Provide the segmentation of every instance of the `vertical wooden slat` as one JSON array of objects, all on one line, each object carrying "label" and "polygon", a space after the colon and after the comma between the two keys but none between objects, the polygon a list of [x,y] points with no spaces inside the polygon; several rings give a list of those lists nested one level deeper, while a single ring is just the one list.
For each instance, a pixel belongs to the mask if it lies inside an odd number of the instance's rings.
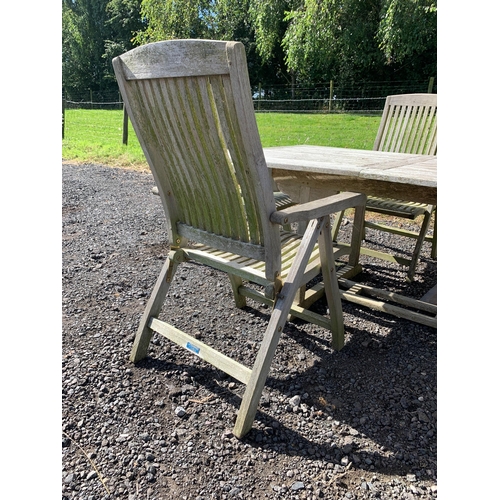
[{"label": "vertical wooden slat", "polygon": [[395,133],[395,127],[397,122],[398,108],[393,106],[390,110],[389,120],[386,125],[387,131],[385,139],[382,146],[385,151],[391,151],[391,144],[393,140],[393,137]]},{"label": "vertical wooden slat", "polygon": [[231,105],[234,101],[232,93],[231,84],[229,79],[225,78],[218,81],[218,94],[219,98],[217,102],[220,110],[220,115],[222,131],[226,134],[226,143],[231,155],[235,176],[241,189],[242,201],[245,207],[245,218],[247,222],[250,239],[251,243],[262,244],[260,221],[257,210],[258,206],[258,202],[254,181],[250,178],[246,158],[241,154],[244,149],[244,139],[242,130],[235,127],[238,122],[236,114],[236,109]]},{"label": "vertical wooden slat", "polygon": [[407,152],[412,146],[414,139],[412,132],[414,125],[417,120],[417,108],[414,106],[408,106],[408,110],[403,127],[405,137],[401,144],[399,151],[403,152]]},{"label": "vertical wooden slat", "polygon": [[417,132],[419,128],[419,124],[421,123],[422,115],[422,108],[418,106],[412,106],[412,118],[407,132],[408,136],[408,140],[406,146],[398,152],[410,153],[415,152],[418,147],[418,136]]},{"label": "vertical wooden slat", "polygon": [[[210,125],[212,136],[212,141],[216,146],[216,150],[220,158],[216,166],[218,170],[214,171],[214,180],[217,175],[222,173],[222,182],[216,182],[216,187],[218,191],[218,196],[224,199],[228,198],[228,202],[225,211],[226,233],[237,239],[244,241],[248,241],[248,229],[245,220],[245,216],[244,205],[241,194],[241,190],[235,172],[234,160],[228,148],[228,135],[223,126],[224,118],[224,110],[220,107],[219,103],[222,98],[220,95],[220,76],[209,78],[203,94],[204,100],[204,104],[210,113]],[[223,172],[219,171],[223,168]]]},{"label": "vertical wooden slat", "polygon": [[[151,130],[150,138],[155,141],[155,147],[151,148],[157,156],[156,169],[163,178],[169,178],[171,185],[170,196],[174,199],[177,207],[176,218],[191,224],[196,215],[188,199],[192,196],[192,186],[184,174],[185,154],[184,148],[179,143],[178,128],[172,126],[172,113],[171,99],[165,99],[164,94],[165,89],[160,80],[143,80],[138,82],[141,86],[144,99],[141,108],[138,112],[144,114],[144,120],[149,119]],[[168,139],[170,147],[166,148],[161,145]]]},{"label": "vertical wooden slat", "polygon": [[418,149],[418,154],[425,154],[426,148],[428,143],[428,139],[431,126],[430,118],[431,110],[428,106],[424,106],[422,124],[421,132],[419,138],[420,139]]},{"label": "vertical wooden slat", "polygon": [[[208,82],[207,78],[189,78],[183,89],[179,89],[180,93],[185,96],[187,107],[186,111],[191,128],[191,136],[195,137],[200,151],[200,157],[193,172],[194,182],[202,189],[206,190],[206,193],[198,193],[203,196],[204,202],[203,206],[197,203],[202,211],[213,211],[214,207],[218,207],[211,219],[211,226],[204,226],[208,230],[216,234],[221,234],[233,237],[228,220],[232,204],[234,207],[234,187],[228,182],[225,165],[226,161],[223,154],[216,134],[213,129],[217,128],[213,118],[206,87]],[[225,196],[221,197],[221,185],[226,192]]]},{"label": "vertical wooden slat", "polygon": [[173,188],[179,201],[183,208],[183,216],[181,221],[196,226],[201,223],[198,204],[191,202],[200,187],[196,184],[194,176],[189,165],[195,165],[199,160],[201,154],[197,143],[191,139],[192,134],[186,122],[186,112],[183,99],[179,98],[178,84],[180,79],[162,79],[159,83],[159,88],[161,98],[160,102],[165,111],[165,136],[170,135],[172,143],[165,149],[170,149],[176,163],[164,166],[166,173],[176,179],[176,183]]},{"label": "vertical wooden slat", "polygon": [[401,112],[398,119],[398,128],[397,139],[394,144],[392,151],[397,151],[404,147],[403,145],[405,141],[406,129],[407,124],[411,115],[411,106],[405,106],[401,108]]}]

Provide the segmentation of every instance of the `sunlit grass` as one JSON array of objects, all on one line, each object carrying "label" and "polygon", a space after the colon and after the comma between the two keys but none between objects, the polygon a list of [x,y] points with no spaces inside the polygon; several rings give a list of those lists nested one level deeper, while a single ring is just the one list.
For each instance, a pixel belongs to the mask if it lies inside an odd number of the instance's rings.
[{"label": "sunlit grass", "polygon": [[[362,149],[372,149],[381,116],[345,114],[306,114],[276,113],[257,113],[256,117],[263,147],[307,144]],[[128,145],[122,144],[123,126],[123,112],[119,110],[66,110],[65,119],[65,136],[62,142],[62,156],[64,160],[79,162],[94,163],[140,169],[147,169],[147,163],[131,124],[129,123]]]},{"label": "sunlit grass", "polygon": [[277,146],[298,145],[302,144],[360,149],[372,149],[380,120],[380,116],[346,114],[306,114],[276,113],[258,113],[256,117],[263,147]]},{"label": "sunlit grass", "polygon": [[65,121],[65,132],[62,144],[62,156],[64,160],[91,163],[98,163],[113,166],[131,167],[140,169],[147,168],[147,163],[136,136],[129,122],[128,146],[122,143],[123,133],[123,112],[119,110],[66,110]]}]

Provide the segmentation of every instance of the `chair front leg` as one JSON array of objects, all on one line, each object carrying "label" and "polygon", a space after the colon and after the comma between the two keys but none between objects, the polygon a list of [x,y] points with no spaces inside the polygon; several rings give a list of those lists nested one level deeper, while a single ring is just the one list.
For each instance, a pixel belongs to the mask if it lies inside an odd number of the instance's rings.
[{"label": "chair front leg", "polygon": [[270,368],[275,351],[299,286],[300,280],[304,273],[312,251],[325,222],[325,217],[311,221],[306,230],[295,259],[282,289],[278,295],[265,333],[250,376],[238,413],[233,433],[237,438],[241,438],[250,431]]}]

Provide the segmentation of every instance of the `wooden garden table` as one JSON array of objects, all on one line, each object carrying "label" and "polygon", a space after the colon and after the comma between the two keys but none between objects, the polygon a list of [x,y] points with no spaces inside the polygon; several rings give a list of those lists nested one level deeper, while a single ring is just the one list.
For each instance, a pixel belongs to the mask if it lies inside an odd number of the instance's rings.
[{"label": "wooden garden table", "polygon": [[[286,193],[296,202],[304,202],[325,197],[340,191],[362,192],[368,195],[385,197],[437,205],[437,156],[423,155],[305,145],[264,148],[266,162],[279,189]],[[342,294],[344,299],[436,328],[437,324],[437,304],[414,299],[340,278],[339,283],[348,289]],[[437,286],[423,297],[436,297]]]},{"label": "wooden garden table", "polygon": [[347,191],[362,192],[369,195],[433,204],[437,204],[437,156],[363,150],[318,146],[286,146],[264,148],[266,161],[279,188],[298,202],[327,196],[336,191]]}]

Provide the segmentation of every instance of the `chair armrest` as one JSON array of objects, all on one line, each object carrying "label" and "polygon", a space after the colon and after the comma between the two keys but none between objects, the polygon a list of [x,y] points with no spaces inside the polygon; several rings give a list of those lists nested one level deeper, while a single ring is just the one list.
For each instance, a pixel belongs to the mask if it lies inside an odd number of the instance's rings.
[{"label": "chair armrest", "polygon": [[330,214],[342,211],[346,209],[366,204],[366,195],[361,193],[343,192],[334,195],[305,203],[295,205],[285,209],[273,212],[270,217],[271,222],[282,225],[302,221],[306,221],[319,218]]}]

